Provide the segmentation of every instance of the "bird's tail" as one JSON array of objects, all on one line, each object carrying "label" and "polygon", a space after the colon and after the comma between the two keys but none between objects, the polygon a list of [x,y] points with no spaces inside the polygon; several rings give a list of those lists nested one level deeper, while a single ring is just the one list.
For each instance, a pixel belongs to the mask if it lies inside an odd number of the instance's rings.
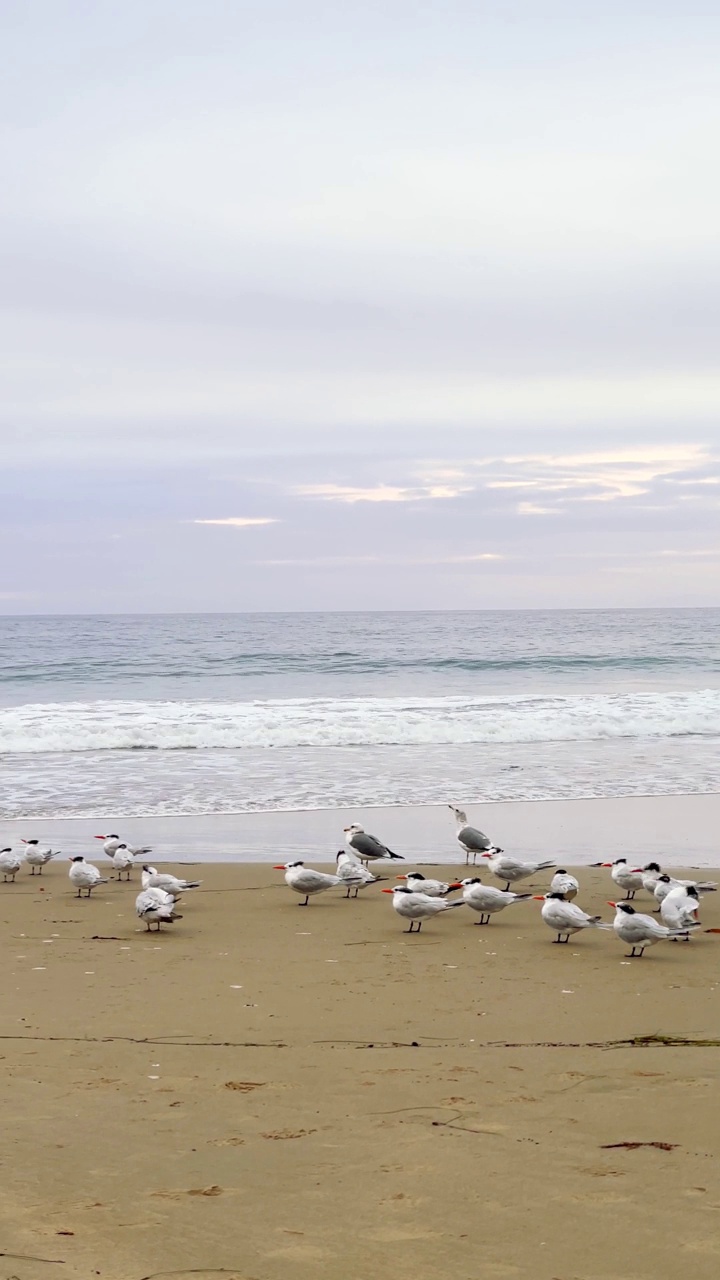
[{"label": "bird's tail", "polygon": [[171,912],[166,915],[161,913],[161,921],[169,923],[174,923],[175,921],[182,920],[182,916],[175,913]]},{"label": "bird's tail", "polygon": [[555,861],[549,860],[550,861],[545,861],[538,864],[538,870],[553,868],[557,865]]},{"label": "bird's tail", "polygon": [[603,922],[601,916],[591,917],[590,923],[592,926],[602,930],[611,931],[613,927],[612,923]]},{"label": "bird's tail", "polygon": [[714,892],[718,889],[717,882],[698,882],[696,886],[698,891],[707,892]]},{"label": "bird's tail", "polygon": [[405,860],[403,855],[399,855],[388,849],[386,851],[389,857],[396,860]]},{"label": "bird's tail", "polygon": [[535,896],[529,893],[518,894],[513,894],[513,902],[518,902],[530,900]]},{"label": "bird's tail", "polygon": [[446,899],[444,899],[445,906],[447,910],[466,905],[464,899],[449,901]]}]

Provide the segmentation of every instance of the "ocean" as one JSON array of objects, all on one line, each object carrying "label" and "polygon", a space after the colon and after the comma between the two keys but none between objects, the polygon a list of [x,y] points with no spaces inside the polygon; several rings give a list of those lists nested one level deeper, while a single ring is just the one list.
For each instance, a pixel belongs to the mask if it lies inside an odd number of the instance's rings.
[{"label": "ocean", "polygon": [[720,727],[720,609],[663,610],[264,614],[0,618],[0,817],[200,814],[385,805],[413,805],[717,792]]}]

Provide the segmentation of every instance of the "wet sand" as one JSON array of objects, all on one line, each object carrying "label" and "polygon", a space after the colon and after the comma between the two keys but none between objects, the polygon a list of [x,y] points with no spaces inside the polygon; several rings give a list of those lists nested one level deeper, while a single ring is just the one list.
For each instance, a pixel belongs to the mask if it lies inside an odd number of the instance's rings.
[{"label": "wet sand", "polygon": [[[93,838],[95,833],[119,831],[125,839],[139,845],[152,845],[154,859],[217,862],[285,861],[295,858],[324,861],[333,858],[344,840],[343,828],[356,820],[403,856],[420,861],[453,865],[458,857],[454,818],[447,807],[435,805],[211,814],[207,815],[138,816],[105,815],[101,818],[37,819],[32,817],[2,822],[3,839],[16,844],[20,837],[36,837],[65,853],[78,852],[102,859],[102,846]],[[472,804],[451,795],[452,802],[466,805],[470,822],[485,831],[496,843],[522,857],[555,858],[574,866],[625,855],[646,862],[652,858],[682,866],[712,866],[720,864],[720,794],[660,796]]]},{"label": "wet sand", "polygon": [[[33,881],[24,870],[16,885],[0,885],[2,929],[3,1181],[0,1280],[182,1280],[369,1280],[468,1280],[532,1276],[536,1280],[646,1280],[676,1276],[715,1277],[720,1266],[717,1091],[720,1056],[720,936],[703,933],[688,944],[661,944],[631,963],[613,934],[588,933],[556,947],[535,902],[511,908],[486,928],[464,907],[408,936],[386,897],[374,887],[354,902],[335,889],[304,908],[268,865],[207,865],[179,923],[156,938],[134,916],[136,885],[107,884],[88,901],[73,898],[63,863]],[[611,918],[609,873],[582,870],[580,903]],[[720,928],[720,894],[703,903],[703,925]],[[641,1036],[676,1036],[689,1043],[636,1043]]]}]

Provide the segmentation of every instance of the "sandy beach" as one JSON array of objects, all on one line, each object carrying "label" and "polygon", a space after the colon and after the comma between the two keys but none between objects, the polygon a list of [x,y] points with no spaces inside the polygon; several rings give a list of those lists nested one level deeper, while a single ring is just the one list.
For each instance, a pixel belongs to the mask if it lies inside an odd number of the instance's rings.
[{"label": "sandy beach", "polygon": [[[134,917],[135,885],[107,884],[88,901],[73,898],[63,862],[0,888],[4,985],[2,1045],[4,1083],[2,1280],[146,1280],[404,1279],[453,1280],[534,1276],[538,1280],[649,1280],[653,1277],[715,1276],[720,1266],[717,1089],[720,937],[703,933],[688,944],[663,944],[631,963],[613,934],[588,934],[557,948],[535,902],[511,908],[485,928],[463,907],[408,937],[387,898],[373,887],[354,903],[333,890],[304,909],[268,865],[207,865],[180,922],[157,938]],[[581,904],[612,919],[609,872],[581,870]],[[704,927],[720,927],[720,901],[708,894],[702,912]]]}]

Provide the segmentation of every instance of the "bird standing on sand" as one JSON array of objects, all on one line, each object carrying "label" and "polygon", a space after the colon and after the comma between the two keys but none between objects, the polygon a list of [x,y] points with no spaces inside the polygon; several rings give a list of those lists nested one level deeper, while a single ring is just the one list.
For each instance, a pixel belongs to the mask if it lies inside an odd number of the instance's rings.
[{"label": "bird standing on sand", "polygon": [[643,888],[643,872],[639,870],[630,870],[626,858],[620,858],[611,863],[592,864],[611,869],[611,878],[618,887],[626,891],[625,901],[632,900],[639,889]]},{"label": "bird standing on sand", "polygon": [[466,854],[465,862],[468,866],[470,854],[472,854],[474,866],[478,854],[487,854],[502,853],[501,849],[494,845],[485,834],[478,829],[468,824],[467,815],[463,810],[456,808],[452,805],[447,806],[455,813],[457,830],[457,839]]},{"label": "bird standing on sand", "polygon": [[576,897],[580,887],[578,880],[564,869],[558,869],[551,881],[549,891],[551,893],[559,893],[564,897],[566,901],[571,901]]},{"label": "bird standing on sand", "polygon": [[0,851],[0,872],[3,876],[3,883],[9,882],[15,883],[15,877],[22,864],[22,857],[18,854],[13,852],[11,846]]},{"label": "bird standing on sand", "polygon": [[361,825],[355,823],[344,829],[347,844],[357,855],[363,864],[367,866],[370,861],[382,859],[404,860],[402,856],[395,853],[373,836],[365,832]]},{"label": "bird standing on sand", "polygon": [[666,874],[661,874],[658,878],[654,891],[654,896],[661,909],[664,900],[672,891],[678,888],[688,889],[692,887],[700,892],[717,892],[717,883],[706,881],[682,880],[673,878]]},{"label": "bird standing on sand", "polygon": [[132,868],[134,864],[134,854],[130,851],[126,845],[121,843],[110,857],[110,860],[114,868],[118,873],[118,882],[122,879],[123,873],[127,872],[126,880],[129,881]]},{"label": "bird standing on sand", "polygon": [[[396,912],[402,917],[409,920],[409,928],[403,932],[409,933],[419,932],[422,926],[423,921],[446,911],[466,905],[462,899],[451,902],[441,898],[431,897],[404,887],[396,886],[391,889],[383,889],[381,892],[393,895],[392,904]],[[417,930],[413,927],[417,923]]]},{"label": "bird standing on sand", "polygon": [[460,887],[458,883],[443,882],[435,879],[428,879],[419,872],[413,872],[397,876],[398,880],[405,880],[407,888],[430,897],[445,897],[454,890]]},{"label": "bird standing on sand", "polygon": [[71,865],[69,872],[69,878],[78,891],[76,896],[81,898],[83,889],[87,889],[87,897],[90,897],[92,889],[103,883],[108,883],[107,878],[103,878],[98,868],[86,861],[82,855],[76,855],[70,859]]},{"label": "bird standing on sand", "polygon": [[649,915],[639,913],[625,901],[619,903],[610,901],[609,905],[616,909],[616,915],[612,925],[618,938],[631,947],[630,953],[626,953],[628,959],[642,957],[644,949],[661,941],[687,936],[687,928],[679,930],[669,928],[656,921]]},{"label": "bird standing on sand", "polygon": [[175,912],[175,900],[170,894],[159,888],[144,888],[138,895],[136,899],[136,912],[139,918],[145,921],[148,931],[151,931],[151,923],[157,923],[156,933],[160,931],[162,923],[172,923],[183,918]]},{"label": "bird standing on sand", "polygon": [[42,874],[43,867],[54,857],[57,857],[61,851],[41,846],[37,839],[27,840],[23,839],[22,842],[26,846],[25,851],[25,861],[31,868],[31,875]]},{"label": "bird standing on sand", "polygon": [[535,899],[543,902],[541,913],[543,920],[548,927],[557,933],[555,943],[567,943],[572,935],[584,929],[593,928],[609,930],[613,926],[602,922],[601,916],[591,916],[575,904],[566,900],[561,892],[551,892],[545,895],[535,895]]},{"label": "bird standing on sand", "polygon": [[135,856],[144,856],[153,850],[151,846],[134,846],[127,842],[122,842],[116,832],[108,835],[96,835],[95,838],[104,841],[103,847],[104,851],[108,857],[112,857],[117,850],[121,846],[126,849]]},{"label": "bird standing on sand", "polygon": [[387,877],[377,877],[366,867],[360,861],[356,856],[341,850],[336,854],[336,874],[347,888],[345,898],[357,898],[360,889],[383,881]]},{"label": "bird standing on sand", "polygon": [[509,890],[511,884],[530,877],[542,870],[556,867],[553,860],[536,862],[523,861],[498,851],[497,853],[482,853],[482,857],[488,859],[488,864],[491,871],[498,879],[506,880],[505,890]]},{"label": "bird standing on sand", "polygon": [[285,882],[292,890],[305,898],[304,902],[297,905],[307,906],[310,897],[334,887],[344,884],[341,876],[324,873],[306,867],[301,860],[291,863],[275,865],[274,869],[285,871]]},{"label": "bird standing on sand", "polygon": [[484,884],[479,877],[465,878],[461,883],[463,890],[463,899],[472,910],[480,913],[480,920],[474,923],[478,925],[485,925],[489,924],[491,916],[516,903],[532,900],[533,894],[519,894],[499,889],[494,886]]},{"label": "bird standing on sand", "polygon": [[641,869],[635,869],[637,873],[642,875],[642,884],[644,891],[653,894],[658,879],[662,872],[661,866],[655,860]]},{"label": "bird standing on sand", "polygon": [[143,865],[141,879],[143,889],[150,888],[160,888],[176,899],[185,891],[200,887],[202,882],[191,882],[168,873],[159,873],[156,868],[148,865]]},{"label": "bird standing on sand", "polygon": [[663,923],[670,929],[677,930],[684,927],[693,928],[699,923],[698,914],[700,901],[698,890],[694,887],[677,886],[666,895],[661,903],[660,912]]}]

